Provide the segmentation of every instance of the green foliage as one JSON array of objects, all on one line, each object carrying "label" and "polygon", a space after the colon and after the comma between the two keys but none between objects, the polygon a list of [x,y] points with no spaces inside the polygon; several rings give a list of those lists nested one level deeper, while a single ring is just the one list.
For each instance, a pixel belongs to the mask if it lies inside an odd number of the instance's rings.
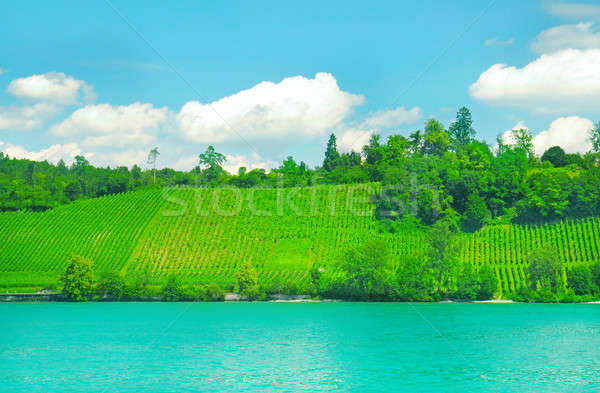
[{"label": "green foliage", "polygon": [[469,232],[473,232],[482,228],[491,218],[491,213],[487,207],[484,200],[478,194],[471,194],[468,199],[465,212],[463,218],[462,226],[465,231]]},{"label": "green foliage", "polygon": [[530,253],[529,260],[528,275],[530,286],[534,289],[538,289],[543,288],[551,290],[557,290],[562,284],[562,265],[555,251],[550,248],[539,248]]},{"label": "green foliage", "polygon": [[388,284],[388,279],[391,275],[390,266],[390,252],[388,243],[380,241],[371,241],[362,246],[347,250],[341,261],[340,268],[344,275],[343,287],[345,291],[350,297],[363,300],[372,300],[381,299],[385,297]]},{"label": "green foliage", "polygon": [[588,266],[584,265],[575,266],[567,271],[567,283],[568,287],[572,289],[576,295],[583,295],[598,294],[599,288],[595,282],[592,272]]},{"label": "green foliage", "polygon": [[64,284],[62,293],[69,301],[87,301],[92,294],[93,290],[94,275],[93,268],[93,262],[90,260],[77,255],[73,255],[61,279]]},{"label": "green foliage", "polygon": [[237,269],[236,276],[237,281],[240,293],[246,295],[250,297],[255,295],[258,291],[258,275],[255,269],[250,260],[244,260]]},{"label": "green foliage", "polygon": [[170,276],[165,284],[162,289],[162,295],[164,300],[169,301],[178,301],[183,299],[185,294],[184,289],[179,277],[175,276]]},{"label": "green foliage", "polygon": [[334,134],[331,134],[328,141],[324,159],[323,164],[323,168],[327,171],[331,171],[337,167],[340,156],[337,149],[336,138]]},{"label": "green foliage", "polygon": [[206,290],[207,294],[207,300],[210,301],[223,301],[225,297],[225,294],[223,290],[219,285],[215,283],[212,283],[207,286]]},{"label": "green foliage", "polygon": [[541,162],[547,161],[552,163],[556,167],[561,167],[567,165],[568,162],[567,157],[563,149],[559,146],[553,146],[544,152],[541,158]]},{"label": "green foliage", "polygon": [[473,124],[471,113],[468,108],[463,106],[458,110],[455,122],[453,122],[449,128],[449,132],[454,145],[455,145],[457,150],[463,148],[469,144],[472,140],[476,133],[472,126],[472,122]]},{"label": "green foliage", "polygon": [[102,298],[107,298],[110,300],[122,300],[127,292],[127,286],[124,277],[114,272],[103,273],[97,284],[96,293]]}]

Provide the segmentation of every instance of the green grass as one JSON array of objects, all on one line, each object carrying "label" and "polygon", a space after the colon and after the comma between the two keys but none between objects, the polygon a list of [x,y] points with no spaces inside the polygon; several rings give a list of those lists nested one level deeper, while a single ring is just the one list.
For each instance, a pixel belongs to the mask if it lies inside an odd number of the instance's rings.
[{"label": "green grass", "polygon": [[[287,280],[302,282],[309,279],[308,270],[313,263],[324,264],[339,257],[344,250],[372,239],[382,239],[390,244],[395,264],[407,257],[424,258],[428,249],[424,233],[414,229],[395,234],[380,232],[369,197],[379,189],[377,184],[362,185],[285,189],[234,190],[230,189],[178,189],[141,191],[81,201],[42,213],[0,213],[0,291],[13,291],[17,288],[59,288],[59,278],[71,254],[78,254],[93,260],[97,271],[149,272],[157,284],[173,273],[188,282],[217,283],[226,287],[234,285],[236,265],[244,260],[252,260],[262,281]],[[500,281],[501,288],[504,292],[519,288],[524,283],[528,252],[539,246],[553,246],[567,265],[600,261],[600,221],[594,219],[534,227],[508,226],[487,227],[476,233],[460,235],[462,261],[476,265],[493,264]]]}]

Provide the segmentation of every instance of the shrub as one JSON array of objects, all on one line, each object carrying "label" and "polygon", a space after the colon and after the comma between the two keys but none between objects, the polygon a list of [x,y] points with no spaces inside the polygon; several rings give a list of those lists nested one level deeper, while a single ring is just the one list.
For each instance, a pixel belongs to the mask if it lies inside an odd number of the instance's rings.
[{"label": "shrub", "polygon": [[169,301],[177,301],[181,300],[184,296],[183,288],[179,280],[176,276],[170,276],[162,289],[162,293],[164,300]]},{"label": "shrub", "polygon": [[93,263],[91,260],[75,255],[72,256],[64,274],[61,279],[64,282],[63,293],[68,300],[73,301],[87,301],[93,290]]},{"label": "shrub", "polygon": [[583,265],[581,266],[576,266],[568,270],[567,275],[567,281],[568,287],[572,289],[576,295],[587,295],[594,294],[598,292],[598,287],[594,282],[594,278],[590,269],[588,266]]},{"label": "shrub", "polygon": [[224,291],[222,289],[218,284],[214,283],[208,285],[207,290],[208,299],[206,300],[213,301],[223,301],[225,297]]},{"label": "shrub", "polygon": [[122,300],[126,292],[126,286],[124,278],[118,274],[113,272],[104,273],[100,279],[97,285],[97,292],[99,296],[103,298],[107,298],[111,300]]}]

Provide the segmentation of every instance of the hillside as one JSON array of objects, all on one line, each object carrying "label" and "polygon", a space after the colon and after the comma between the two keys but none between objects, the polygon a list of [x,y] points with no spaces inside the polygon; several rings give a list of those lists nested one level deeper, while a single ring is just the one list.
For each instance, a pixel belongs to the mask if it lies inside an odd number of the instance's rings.
[{"label": "hillside", "polygon": [[[308,270],[314,263],[324,265],[338,257],[345,249],[377,237],[389,243],[396,263],[406,257],[423,258],[428,249],[424,232],[417,229],[395,234],[380,232],[369,198],[379,188],[377,184],[332,186],[281,189],[192,189],[188,188],[140,191],[80,201],[45,212],[0,213],[0,289],[55,287],[71,253],[93,259],[97,271],[149,272],[157,281],[174,273],[188,281],[208,283],[215,282],[225,286],[233,284],[237,263],[250,259],[258,271],[261,280],[309,280]],[[502,292],[518,289],[524,281],[527,255],[534,248],[544,244],[554,247],[567,266],[600,260],[600,221],[595,219],[531,227],[511,225],[486,227],[476,233],[460,235],[460,261],[477,265],[492,264],[500,281]]]}]

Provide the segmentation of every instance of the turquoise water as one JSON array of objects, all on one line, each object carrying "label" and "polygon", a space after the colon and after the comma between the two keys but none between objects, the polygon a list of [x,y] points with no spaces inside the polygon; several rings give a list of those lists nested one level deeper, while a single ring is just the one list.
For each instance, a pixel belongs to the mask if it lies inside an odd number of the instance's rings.
[{"label": "turquoise water", "polygon": [[48,303],[0,303],[0,392],[128,392],[239,391],[474,392],[600,392],[600,305],[455,304],[273,303],[98,303],[76,304]]}]

